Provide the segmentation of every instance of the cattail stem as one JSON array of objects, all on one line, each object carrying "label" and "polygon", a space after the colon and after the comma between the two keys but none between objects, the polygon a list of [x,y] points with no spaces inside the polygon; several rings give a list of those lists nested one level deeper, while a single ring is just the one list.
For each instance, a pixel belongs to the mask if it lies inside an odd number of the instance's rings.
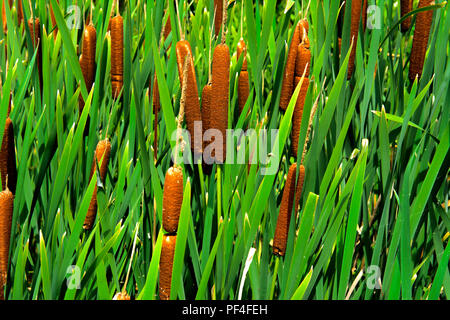
[{"label": "cattail stem", "polygon": [[[304,163],[304,159],[307,151],[307,147],[309,140],[310,135],[311,133],[312,123],[316,112],[318,107],[318,103],[320,95],[321,94],[319,94],[316,99],[310,112],[310,116],[308,124],[307,132],[304,145],[302,154],[301,161],[300,163],[303,164]],[[324,79],[321,91],[323,91],[324,86],[326,81],[326,77],[324,77]]]},{"label": "cattail stem", "polygon": [[113,99],[117,99],[122,89],[123,85],[123,19],[121,15],[117,15],[110,20],[111,28],[111,79],[112,91]]},{"label": "cattail stem", "polygon": [[[176,139],[175,154],[177,158],[180,151],[183,152],[185,144],[182,134],[182,125],[185,114],[186,96],[187,87],[188,87],[187,81],[188,77],[189,58],[187,55],[184,62],[183,73],[183,82],[181,94],[180,105],[179,113],[177,121],[177,130]],[[175,158],[175,162],[177,161]]]},{"label": "cattail stem", "polygon": [[227,0],[223,0],[223,6],[222,4],[223,9],[222,28],[222,37],[221,42],[223,45],[226,41],[226,39],[227,27],[226,29],[227,21]]},{"label": "cattail stem", "polygon": [[177,20],[179,27],[180,36],[180,40],[184,40],[185,39],[184,37],[184,33],[182,29],[181,21],[178,7],[178,1],[175,1],[177,16]]},{"label": "cattail stem", "polygon": [[[111,144],[107,138],[106,139],[99,141],[97,145],[92,166],[91,168],[90,181],[97,168],[97,162],[100,166],[99,172],[100,176],[100,180],[104,183],[106,177],[107,169],[110,157],[111,148]],[[83,229],[87,230],[91,229],[95,219],[97,212],[97,184],[95,184],[94,190],[85,220],[84,222]]]}]

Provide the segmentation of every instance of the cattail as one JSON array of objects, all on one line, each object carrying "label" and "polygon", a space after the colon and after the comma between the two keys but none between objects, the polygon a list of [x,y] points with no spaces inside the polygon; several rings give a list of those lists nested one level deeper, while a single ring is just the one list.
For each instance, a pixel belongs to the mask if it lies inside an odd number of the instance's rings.
[{"label": "cattail", "polygon": [[243,110],[247,101],[249,94],[250,90],[249,83],[249,76],[248,71],[241,71],[239,76],[238,83],[238,98],[239,112],[241,113]]},{"label": "cattail", "polygon": [[363,3],[362,0],[352,0],[351,9],[351,31],[350,29],[351,41],[353,38],[353,43],[352,50],[350,54],[348,65],[348,70],[347,79],[350,79],[353,73],[355,68],[355,64],[356,48],[358,37],[359,31],[359,27],[361,16]]},{"label": "cattail", "polygon": [[183,173],[181,168],[177,166],[174,166],[169,168],[166,174],[165,178],[163,194],[163,227],[165,231],[171,234],[176,233],[178,226],[179,217],[183,198]]},{"label": "cattail", "polygon": [[[412,0],[401,0],[401,6],[400,4],[401,10],[401,17],[405,16],[408,13],[412,10]],[[410,29],[411,25],[411,17],[408,17],[408,18],[401,22],[401,31],[404,32],[405,32]]]},{"label": "cattail", "polygon": [[243,39],[241,38],[238,43],[237,50],[237,59],[239,59],[242,53],[244,56],[241,71],[239,75],[238,84],[238,100],[239,112],[242,112],[247,101],[249,94],[249,77],[247,69],[247,65],[246,52],[247,51],[245,43]]},{"label": "cattail", "polygon": [[298,150],[298,142],[302,119],[303,113],[303,109],[306,96],[309,84],[309,80],[311,55],[309,45],[308,37],[304,35],[302,42],[298,45],[297,50],[297,54],[295,64],[295,77],[294,82],[295,88],[303,77],[304,77],[296,103],[294,110],[292,119],[293,127],[291,132],[292,148],[293,156],[296,157]]},{"label": "cattail", "polygon": [[180,40],[176,46],[176,51],[181,87],[183,87],[184,75],[184,64],[187,58],[187,83],[185,99],[185,115],[187,127],[191,137],[191,148],[196,154],[200,154],[202,151],[202,143],[195,143],[194,139],[194,132],[202,130],[198,127],[201,125],[202,118],[201,115],[199,98],[192,51],[189,42],[186,40]]},{"label": "cattail", "polygon": [[[99,172],[100,174],[100,180],[104,183],[106,176],[107,169],[109,161],[111,149],[111,144],[107,138],[98,142],[95,153],[93,163],[91,169],[90,180],[97,168],[97,161],[100,165],[101,163]],[[87,230],[91,229],[96,216],[97,210],[97,184],[95,184],[94,190],[85,220],[84,222],[83,229]]]},{"label": "cattail", "polygon": [[222,24],[223,18],[223,0],[214,0],[214,4],[215,16],[214,20],[215,30],[215,36],[218,37]]},{"label": "cattail", "polygon": [[[433,16],[433,11],[429,10],[417,14],[416,21],[415,31],[414,32],[412,48],[410,56],[409,79],[413,82],[417,74],[419,79],[422,74],[423,68],[429,37]],[[419,0],[419,8],[430,6],[433,2],[433,0]]]},{"label": "cattail", "polygon": [[297,50],[297,55],[295,63],[295,76],[300,77],[302,76],[305,69],[306,67],[305,77],[309,77],[310,72],[310,68],[311,54],[309,47],[306,43],[302,43],[298,45]]},{"label": "cattail", "polygon": [[11,235],[11,226],[12,222],[13,208],[14,196],[8,188],[0,193],[0,300],[4,300],[4,289],[6,285],[9,260],[10,239]]},{"label": "cattail", "polygon": [[295,64],[297,53],[297,48],[300,42],[303,37],[304,22],[299,21],[294,30],[286,61],[282,83],[279,106],[282,110],[286,110],[294,90],[294,82]]},{"label": "cattail", "polygon": [[168,39],[167,38],[171,31],[171,23],[170,16],[169,16],[164,27],[164,39]]},{"label": "cattail", "polygon": [[303,165],[300,165],[297,184],[297,188],[295,188],[295,176],[297,168],[297,164],[293,163],[289,168],[286,182],[284,188],[276,227],[273,242],[273,253],[279,256],[283,256],[285,255],[290,222],[291,214],[294,203],[294,195],[295,197],[295,209],[299,201],[303,185],[305,174],[305,169]]},{"label": "cattail", "polygon": [[[85,29],[83,36],[82,47],[82,53],[79,60],[81,68],[86,85],[88,92],[90,91],[94,82],[95,76],[95,70],[96,38],[96,31],[93,25],[88,25]],[[79,109],[81,115],[84,105],[84,101],[81,95],[79,97]]]},{"label": "cattail", "polygon": [[[216,46],[213,54],[212,69],[212,86],[211,101],[214,105],[215,109],[211,109],[211,114],[215,116],[210,117],[212,128],[219,130],[222,134],[223,144],[222,150],[219,146],[219,154],[217,157],[217,150],[214,150],[212,155],[218,163],[224,162],[226,157],[226,132],[228,125],[228,115],[229,93],[229,82],[230,60],[229,47],[224,43],[223,43]],[[222,157],[219,156],[221,152]]]},{"label": "cattail", "polygon": [[3,138],[0,153],[0,166],[2,185],[2,190],[6,189],[6,181],[8,181],[8,189],[14,194],[15,194],[17,178],[17,173],[15,156],[14,137],[14,133],[13,124],[11,120],[8,115],[6,120]]},{"label": "cattail", "polygon": [[[299,135],[301,127],[302,118],[303,114],[303,109],[306,96],[309,85],[309,79],[306,77],[304,77],[297,99],[292,118],[291,144],[292,148],[292,153],[295,158],[297,156]],[[295,77],[295,86],[297,86],[301,79],[301,77]]]},{"label": "cattail", "polygon": [[163,235],[162,245],[160,259],[160,264],[159,287],[159,296],[161,300],[169,300],[170,296],[172,276],[173,263],[175,250],[176,240],[177,235]]},{"label": "cattail", "polygon": [[[186,55],[190,54],[192,58],[192,50],[190,44],[187,40],[181,40],[177,42],[176,47],[177,66],[178,68],[180,85],[181,89],[183,86],[183,71]],[[195,74],[195,69],[194,72]]]},{"label": "cattail", "polygon": [[123,85],[123,20],[122,16],[118,15],[113,18],[110,21],[111,47],[111,76],[112,94],[114,99],[117,99],[122,89]]},{"label": "cattail", "polygon": [[40,22],[39,18],[30,18],[28,21],[28,26],[32,40],[32,42],[35,49],[37,46],[37,53],[36,57],[38,69],[40,85],[41,91],[42,91],[43,82],[42,69],[42,54],[40,40]]}]

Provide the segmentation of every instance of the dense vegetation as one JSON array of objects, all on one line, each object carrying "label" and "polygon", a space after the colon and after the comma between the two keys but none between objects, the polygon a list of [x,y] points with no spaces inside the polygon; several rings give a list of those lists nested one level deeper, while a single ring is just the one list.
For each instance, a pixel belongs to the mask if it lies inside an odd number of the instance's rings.
[{"label": "dense vegetation", "polygon": [[[211,80],[213,50],[222,43],[228,46],[230,54],[227,119],[229,129],[254,129],[259,137],[264,130],[278,129],[278,135],[265,141],[270,153],[268,164],[258,160],[249,165],[251,140],[243,139],[240,149],[246,160],[244,164],[180,164],[183,174],[183,193],[173,263],[170,299],[447,299],[450,295],[449,134],[450,96],[450,8],[446,1],[438,0],[420,9],[413,0],[410,27],[402,26],[400,1],[368,1],[368,14],[355,25],[351,1],[328,0],[318,1],[228,1],[224,32],[215,33],[214,0],[178,1],[122,1],[115,8],[112,1],[74,1],[80,11],[74,10],[72,1],[23,1],[23,19],[19,20],[19,1],[6,2],[0,44],[1,90],[0,123],[6,123],[10,100],[15,156],[8,153],[17,169],[8,263],[6,269],[5,299],[111,299],[121,291],[136,299],[159,299],[160,258],[163,245],[163,194],[167,170],[173,165],[171,154],[177,142],[171,138],[179,122],[186,129],[189,114],[180,119],[182,90],[175,46],[183,36],[191,46],[199,102],[205,85]],[[285,111],[279,108],[282,82],[289,48],[298,20],[305,18],[309,24],[310,74],[300,122],[295,110],[302,83],[297,86]],[[305,175],[298,208],[293,205],[285,256],[274,255],[272,245],[289,167],[295,162],[304,166]],[[428,41],[421,41],[426,51],[421,77],[409,79],[412,45],[420,14],[433,15]],[[90,22],[96,31],[93,85],[89,86],[79,61],[85,28]],[[123,65],[118,67],[113,32],[109,30],[112,17],[121,14],[123,23]],[[107,138],[111,143],[105,175],[99,171],[102,157],[93,158],[98,142]],[[249,96],[241,112],[239,108],[239,74],[248,72]],[[91,229],[82,229],[95,191],[96,195],[96,216]],[[31,32],[27,20],[39,17],[39,43]],[[299,122],[298,152],[294,153],[291,132]],[[247,46],[246,57],[237,58],[236,50],[241,37]],[[211,117],[222,117],[218,101],[211,98]],[[263,174],[262,168],[276,165],[276,174]],[[159,104],[152,92],[157,79]],[[170,33],[161,32],[168,22],[171,27]],[[78,28],[73,14],[82,17]]]}]

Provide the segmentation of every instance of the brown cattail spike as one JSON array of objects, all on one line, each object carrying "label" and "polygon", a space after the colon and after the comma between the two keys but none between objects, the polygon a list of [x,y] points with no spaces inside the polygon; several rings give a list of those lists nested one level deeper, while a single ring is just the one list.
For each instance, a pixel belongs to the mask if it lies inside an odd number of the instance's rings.
[{"label": "brown cattail spike", "polygon": [[[422,74],[424,62],[428,43],[429,37],[433,16],[433,11],[430,10],[418,13],[416,19],[416,23],[413,40],[412,48],[410,56],[409,79],[413,82],[417,74],[419,80]],[[420,8],[432,5],[433,0],[419,0],[419,8]]]},{"label": "brown cattail spike", "polygon": [[[96,43],[96,31],[93,25],[88,25],[85,29],[83,36],[82,49],[82,53],[80,57],[80,64],[83,75],[86,85],[88,92],[90,91],[94,82],[95,78],[95,72],[96,64],[95,66]],[[84,101],[81,95],[79,97],[79,108],[81,114],[84,106]]]},{"label": "brown cattail spike", "polygon": [[2,185],[2,190],[6,189],[6,182],[8,179],[8,187],[14,195],[15,194],[17,179],[17,173],[15,156],[14,137],[14,133],[13,124],[10,118],[8,116],[5,123],[5,127],[0,153],[0,166]]},{"label": "brown cattail spike", "polygon": [[248,71],[241,71],[239,75],[238,84],[238,98],[239,112],[242,113],[248,98],[250,90],[249,83],[249,76]]},{"label": "brown cattail spike", "polygon": [[170,300],[171,285],[173,264],[176,242],[176,235],[164,235],[163,237],[162,244],[160,260],[160,265],[159,288],[159,296],[161,300]]},{"label": "brown cattail spike", "polygon": [[40,22],[39,18],[35,18],[35,19],[30,18],[28,21],[28,26],[34,48],[38,47],[37,48],[37,53],[36,57],[39,76],[40,86],[42,92],[43,81],[42,70],[42,57],[40,39]]},{"label": "brown cattail spike", "polygon": [[238,43],[237,48],[237,59],[239,60],[241,55],[243,55],[243,59],[242,66],[239,76],[238,83],[238,100],[239,112],[242,112],[247,101],[249,94],[249,77],[247,69],[247,62],[246,55],[247,49],[244,40],[241,38]]},{"label": "brown cattail spike", "polygon": [[286,110],[294,90],[294,84],[295,64],[297,53],[297,48],[300,42],[303,37],[303,28],[301,21],[296,25],[294,31],[287,56],[282,83],[279,106],[282,110]]},{"label": "brown cattail spike", "polygon": [[187,84],[185,96],[185,115],[187,127],[191,137],[191,148],[195,154],[201,154],[202,150],[202,143],[196,143],[194,133],[197,132],[201,135],[201,128],[200,128],[202,119],[200,109],[200,105],[197,84],[192,51],[189,42],[186,40],[180,40],[176,46],[176,51],[181,87],[183,87],[184,75],[184,64],[187,58]]},{"label": "brown cattail spike", "polygon": [[171,23],[170,16],[169,16],[164,27],[164,39],[168,39],[167,38],[169,35],[171,31]]},{"label": "brown cattail spike", "polygon": [[215,36],[218,37],[220,30],[222,26],[223,16],[223,0],[214,0],[214,22],[215,32]]},{"label": "brown cattail spike", "polygon": [[111,19],[110,24],[111,28],[110,32],[111,36],[111,76],[112,94],[114,99],[117,99],[122,89],[123,85],[123,20],[122,16],[118,15]]},{"label": "brown cattail spike", "polygon": [[14,196],[9,189],[7,189],[0,192],[0,300],[4,300],[4,289],[6,285],[8,269],[9,259],[10,240],[11,234],[11,229],[13,210]]},{"label": "brown cattail spike", "polygon": [[352,0],[351,7],[351,25],[350,36],[351,36],[350,40],[353,41],[352,51],[351,51],[348,64],[348,70],[347,79],[350,79],[353,73],[355,68],[355,64],[356,48],[358,38],[360,21],[361,21],[361,16],[363,4],[362,0]]},{"label": "brown cattail spike", "polygon": [[171,233],[176,233],[178,226],[178,224],[183,197],[183,173],[181,168],[177,166],[169,168],[166,174],[165,178],[163,196],[163,227],[166,232]]},{"label": "brown cattail spike", "polygon": [[[299,134],[300,132],[303,113],[303,109],[306,96],[309,85],[309,78],[304,77],[297,99],[293,114],[292,121],[293,125],[291,133],[292,156],[297,157],[298,150],[298,146]],[[295,85],[296,87],[301,80],[301,77],[295,77]]]},{"label": "brown cattail spike", "polygon": [[303,72],[305,72],[305,67],[306,69],[305,77],[309,77],[310,72],[310,68],[311,54],[309,47],[306,45],[309,45],[309,42],[305,42],[298,45],[297,50],[296,64],[295,71],[295,76],[299,77],[303,75]]},{"label": "brown cattail spike", "polygon": [[[91,179],[97,167],[97,161],[100,165],[100,171],[99,169],[100,176],[100,180],[104,183],[106,176],[107,169],[109,161],[111,149],[111,144],[108,139],[100,141],[97,145],[91,170],[90,179]],[[91,199],[86,217],[84,222],[83,229],[87,230],[91,229],[96,216],[97,210],[97,184],[95,184],[93,195]]]},{"label": "brown cattail spike", "polygon": [[[309,84],[309,80],[311,56],[308,37],[304,35],[302,41],[297,48],[297,53],[295,65],[295,77],[294,82],[295,88],[301,80],[303,75],[303,79],[298,97],[295,106],[292,120],[293,126],[291,134],[293,156],[296,157],[298,150],[298,142],[302,119],[303,113],[303,109],[306,96]],[[306,27],[302,26],[304,34],[306,31]]]},{"label": "brown cattail spike", "polygon": [[215,115],[210,118],[212,128],[219,130],[222,136],[222,149],[220,146],[215,151],[214,149],[212,155],[217,163],[224,163],[226,156],[226,132],[228,124],[229,85],[230,59],[229,49],[226,44],[220,44],[216,46],[213,54],[212,69],[212,87],[211,100],[214,104],[214,110],[211,108],[211,115]]},{"label": "brown cattail spike", "polygon": [[297,208],[303,185],[305,173],[304,167],[301,164],[299,170],[299,175],[297,183],[297,188],[295,188],[295,176],[298,164],[294,163],[290,166],[288,173],[286,182],[284,187],[275,233],[273,241],[273,254],[280,256],[285,256],[287,241],[289,230],[290,220],[295,196],[295,208]]},{"label": "brown cattail spike", "polygon": [[[408,13],[412,10],[412,0],[401,0],[401,6],[400,4],[401,10],[401,17],[405,16]],[[401,31],[404,32],[405,32],[410,29],[411,25],[411,17],[408,17],[408,18],[401,22]]]},{"label": "brown cattail spike", "polygon": [[300,42],[301,42],[306,38],[308,38],[309,27],[309,23],[308,23],[307,19],[304,19],[300,20],[298,24],[299,24],[301,29],[300,38]]}]

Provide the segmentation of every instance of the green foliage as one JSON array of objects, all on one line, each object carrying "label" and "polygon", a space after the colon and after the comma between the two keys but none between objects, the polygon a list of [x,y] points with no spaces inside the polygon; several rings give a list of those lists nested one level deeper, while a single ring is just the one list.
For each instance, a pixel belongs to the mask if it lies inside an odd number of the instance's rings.
[{"label": "green foliage", "polygon": [[[183,165],[184,191],[172,279],[171,299],[237,299],[243,281],[242,299],[445,299],[450,298],[449,133],[450,97],[450,6],[442,0],[425,10],[433,10],[434,16],[422,78],[412,83],[407,78],[415,15],[423,9],[412,11],[412,30],[400,33],[400,8],[387,1],[376,1],[382,12],[381,29],[362,28],[352,45],[349,30],[351,15],[338,0],[312,1],[297,1],[241,1],[229,3],[226,42],[231,51],[229,128],[254,128],[259,136],[261,129],[279,129],[277,139],[267,142],[272,155],[267,165],[279,166],[275,175],[262,175],[261,163],[213,165],[211,175],[204,174],[201,165]],[[9,32],[0,34],[1,93],[0,123],[5,123],[11,94],[18,177],[15,199],[6,299],[110,299],[126,285],[125,290],[134,299],[158,299],[159,264],[162,242],[162,213],[164,176],[170,165],[174,142],[171,138],[179,111],[181,90],[178,78],[175,44],[181,38],[174,2],[129,0],[120,10],[124,20],[124,88],[120,99],[114,102],[111,96],[109,19],[113,1],[97,1],[92,10],[92,22],[97,31],[96,72],[94,88],[88,93],[78,61],[83,32],[66,26],[68,1],[51,0],[58,28],[56,40],[47,7],[32,8],[41,19],[41,44],[43,51],[43,87],[41,92],[37,66],[37,51],[33,49],[27,24],[18,26],[16,9],[5,9]],[[298,211],[293,212],[285,257],[274,257],[271,246],[288,168],[298,157],[291,152],[292,117],[299,85],[286,112],[278,110],[281,83],[288,46],[297,20],[306,15],[310,25],[311,75],[298,146],[308,143],[303,164],[307,171]],[[221,39],[211,39],[213,0],[178,1],[181,29],[192,46],[199,94],[208,81],[212,50]],[[247,43],[251,92],[243,113],[237,115],[237,75],[242,65],[234,53],[240,37]],[[89,174],[97,142],[106,137],[112,142],[111,155],[104,183]],[[96,183],[98,187],[98,213],[93,229],[88,231],[81,229]],[[152,96],[154,74],[158,82],[161,103],[156,134]],[[79,267],[79,288],[68,288],[69,266]],[[351,46],[356,46],[355,72],[350,80],[346,80]],[[164,42],[158,38],[170,13],[172,32]],[[77,1],[85,20],[91,11],[92,1]],[[256,249],[246,277],[242,277],[250,249]],[[241,151],[248,161],[250,142],[244,139]],[[367,267],[376,266],[381,274],[373,281]],[[315,106],[311,135],[307,137],[308,119]],[[82,114],[77,110],[80,94],[86,102]],[[131,254],[137,225],[137,240],[133,258]],[[342,52],[338,52],[338,38],[342,38]],[[25,16],[30,18],[29,6],[24,6]]]}]

